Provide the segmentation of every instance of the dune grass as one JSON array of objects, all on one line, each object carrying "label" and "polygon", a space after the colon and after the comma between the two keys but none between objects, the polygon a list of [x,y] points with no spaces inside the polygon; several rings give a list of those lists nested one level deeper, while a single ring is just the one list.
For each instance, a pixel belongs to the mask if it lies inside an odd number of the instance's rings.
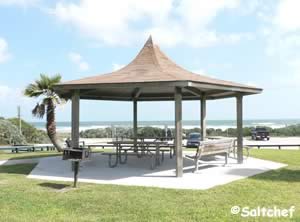
[{"label": "dune grass", "polygon": [[258,206],[288,208],[293,205],[297,208],[292,221],[300,221],[300,151],[276,150],[251,150],[251,155],[259,158],[272,160],[287,163],[288,167],[264,173],[253,177],[203,191],[183,190],[138,187],[130,186],[100,185],[80,183],[77,189],[70,188],[72,183],[35,180],[27,179],[26,175],[34,168],[34,164],[7,166],[0,166],[0,221],[173,221],[281,221],[291,221],[291,219],[279,218],[273,220],[268,218],[242,218],[238,215],[232,215],[230,211],[231,207],[237,205],[243,207],[248,206],[254,209]]}]

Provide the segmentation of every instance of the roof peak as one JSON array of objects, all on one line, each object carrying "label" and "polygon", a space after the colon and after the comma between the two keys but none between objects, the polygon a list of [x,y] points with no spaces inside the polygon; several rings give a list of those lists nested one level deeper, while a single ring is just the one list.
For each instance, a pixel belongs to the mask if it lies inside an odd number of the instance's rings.
[{"label": "roof peak", "polygon": [[153,42],[152,37],[150,34],[149,37],[144,46],[144,47],[147,46],[153,46]]}]

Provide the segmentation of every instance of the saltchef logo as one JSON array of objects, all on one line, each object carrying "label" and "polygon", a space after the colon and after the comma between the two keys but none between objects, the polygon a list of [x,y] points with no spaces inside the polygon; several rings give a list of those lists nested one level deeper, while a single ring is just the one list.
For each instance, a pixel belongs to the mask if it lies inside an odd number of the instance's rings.
[{"label": "saltchef logo", "polygon": [[280,208],[276,206],[275,206],[272,208],[262,207],[258,206],[257,208],[243,207],[237,206],[233,206],[231,209],[231,214],[235,215],[239,215],[242,217],[261,217],[278,218],[282,217],[287,218],[292,218],[294,214],[295,210],[295,206],[291,206],[290,208],[286,209]]}]

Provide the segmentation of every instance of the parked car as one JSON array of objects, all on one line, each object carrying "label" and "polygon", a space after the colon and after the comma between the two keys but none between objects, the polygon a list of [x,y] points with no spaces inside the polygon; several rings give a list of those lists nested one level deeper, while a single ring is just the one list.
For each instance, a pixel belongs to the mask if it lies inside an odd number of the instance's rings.
[{"label": "parked car", "polygon": [[251,135],[252,139],[255,140],[264,140],[266,138],[268,141],[270,138],[269,133],[266,128],[262,127],[257,127],[253,129],[252,128]]},{"label": "parked car", "polygon": [[201,138],[201,134],[199,133],[190,133],[188,137],[186,147],[189,148],[198,147],[200,144]]}]

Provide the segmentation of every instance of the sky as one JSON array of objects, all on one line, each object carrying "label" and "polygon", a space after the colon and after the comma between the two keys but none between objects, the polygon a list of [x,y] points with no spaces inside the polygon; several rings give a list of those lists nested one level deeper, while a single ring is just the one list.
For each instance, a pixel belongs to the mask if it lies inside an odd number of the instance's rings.
[{"label": "sky", "polygon": [[[229,80],[263,88],[263,94],[244,97],[244,119],[265,119],[300,118],[300,105],[299,101],[300,89],[300,0],[161,0],[157,1],[141,0],[79,0],[75,1],[67,0],[0,0],[0,117],[14,117],[17,113],[17,105],[21,106],[23,118],[28,121],[41,121],[31,116],[31,110],[38,101],[23,96],[23,89],[30,83],[39,78],[40,73],[51,75],[60,73],[65,81],[114,71],[129,63],[137,54],[150,34],[157,45],[174,61],[181,66],[191,71],[221,79]],[[81,101],[80,117],[82,121],[113,121],[132,120],[132,102]],[[138,120],[174,120],[174,102],[143,102],[138,105]],[[235,119],[236,112],[235,99],[216,100],[207,102],[208,119]],[[196,120],[200,118],[200,101],[183,102],[183,120]],[[70,102],[57,108],[57,121],[71,121]]]}]

